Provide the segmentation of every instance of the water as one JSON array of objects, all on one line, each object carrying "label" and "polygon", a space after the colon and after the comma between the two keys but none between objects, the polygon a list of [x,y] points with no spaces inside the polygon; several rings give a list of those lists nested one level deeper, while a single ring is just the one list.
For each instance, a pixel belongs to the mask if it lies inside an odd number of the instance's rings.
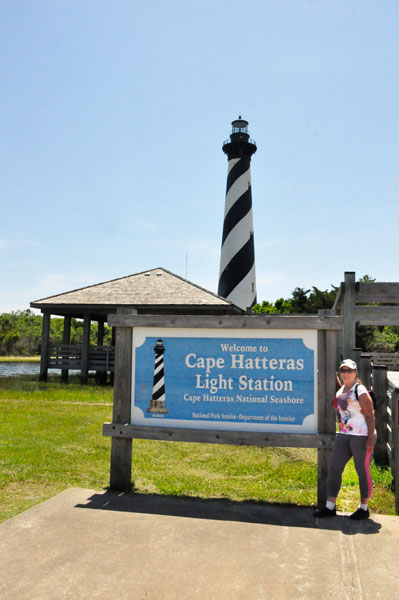
[{"label": "water", "polygon": [[[35,361],[19,362],[0,362],[0,378],[6,377],[10,377],[24,375],[39,375],[40,367],[40,362]],[[48,369],[48,373],[62,374],[60,373],[62,372],[58,369]],[[71,370],[68,372],[72,375],[76,373],[80,373],[80,371]]]},{"label": "water", "polygon": [[9,377],[21,375],[32,375],[39,374],[40,364],[39,362],[10,362],[0,362],[0,377]]}]

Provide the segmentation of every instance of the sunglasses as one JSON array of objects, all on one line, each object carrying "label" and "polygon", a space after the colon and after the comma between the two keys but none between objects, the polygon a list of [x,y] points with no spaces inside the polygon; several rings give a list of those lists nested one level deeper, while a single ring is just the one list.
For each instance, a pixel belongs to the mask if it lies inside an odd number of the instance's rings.
[{"label": "sunglasses", "polygon": [[350,373],[356,370],[352,369],[346,368],[343,368],[339,370],[341,371],[339,372],[344,373]]}]

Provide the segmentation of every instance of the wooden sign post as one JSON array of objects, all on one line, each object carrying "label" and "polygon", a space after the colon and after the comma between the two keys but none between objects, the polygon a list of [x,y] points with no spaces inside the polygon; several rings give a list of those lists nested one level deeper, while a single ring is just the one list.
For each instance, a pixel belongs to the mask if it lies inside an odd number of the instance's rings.
[{"label": "wooden sign post", "polygon": [[305,316],[281,315],[218,316],[208,315],[142,315],[123,313],[109,316],[109,324],[116,327],[116,352],[113,421],[103,425],[103,434],[112,437],[110,486],[112,490],[125,491],[131,490],[132,438],[159,440],[281,447],[282,446],[318,448],[318,504],[325,502],[328,461],[335,433],[335,416],[331,402],[336,390],[336,331],[342,329],[342,318],[321,310],[318,315]]}]

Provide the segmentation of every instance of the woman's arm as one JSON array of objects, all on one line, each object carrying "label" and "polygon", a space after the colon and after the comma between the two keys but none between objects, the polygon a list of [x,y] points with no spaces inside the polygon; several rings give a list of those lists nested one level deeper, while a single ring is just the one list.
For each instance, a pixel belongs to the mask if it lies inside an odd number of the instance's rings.
[{"label": "woman's arm", "polygon": [[368,438],[366,443],[366,447],[367,451],[372,452],[374,447],[375,416],[374,411],[373,402],[369,394],[366,392],[359,395],[359,402],[364,415],[367,426],[368,432]]}]

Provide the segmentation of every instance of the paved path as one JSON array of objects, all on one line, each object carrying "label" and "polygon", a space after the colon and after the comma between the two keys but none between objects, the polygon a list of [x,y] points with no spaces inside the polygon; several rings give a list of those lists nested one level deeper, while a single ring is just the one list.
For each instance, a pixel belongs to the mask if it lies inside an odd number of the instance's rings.
[{"label": "paved path", "polygon": [[377,515],[364,522],[353,522],[344,516],[315,522],[312,509],[250,503],[235,503],[222,500],[206,500],[102,493],[81,489],[70,489],[0,525],[0,599],[5,600],[123,599],[136,600],[278,600],[284,599],[351,600],[399,600],[399,518]]}]

